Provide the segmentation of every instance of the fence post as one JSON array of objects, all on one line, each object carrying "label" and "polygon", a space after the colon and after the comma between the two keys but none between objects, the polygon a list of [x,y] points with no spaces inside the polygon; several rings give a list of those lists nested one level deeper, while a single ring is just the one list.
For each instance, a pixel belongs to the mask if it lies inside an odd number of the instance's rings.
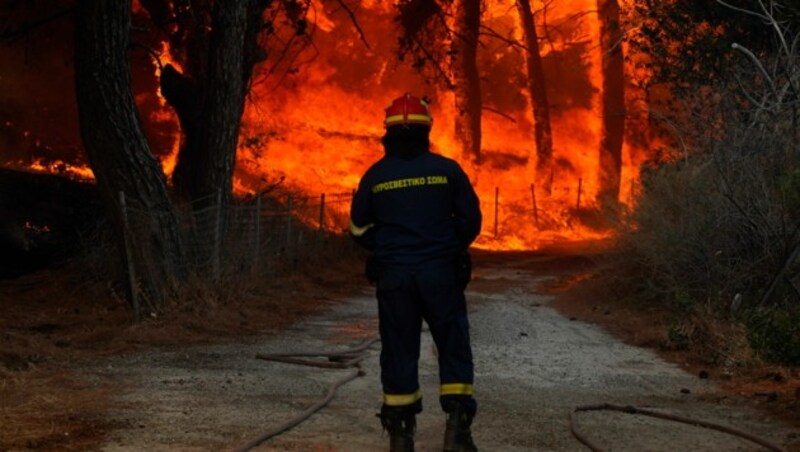
[{"label": "fence post", "polygon": [[494,237],[497,238],[498,234],[498,223],[499,201],[499,187],[496,187],[495,193],[494,224]]},{"label": "fence post", "polygon": [[128,278],[129,291],[130,301],[134,311],[134,316],[136,321],[141,320],[141,308],[139,303],[134,262],[132,254],[132,245],[130,239],[130,227],[128,219],[126,200],[124,192],[120,191],[118,195],[121,212],[121,216],[123,225],[123,239],[125,251],[126,263]]},{"label": "fence post", "polygon": [[256,214],[255,231],[255,237],[254,258],[253,267],[256,268],[259,266],[259,262],[261,250],[261,227],[262,205],[262,193],[258,192],[256,199],[256,209],[255,216]]},{"label": "fence post", "polygon": [[530,186],[532,198],[533,213],[536,227],[538,228],[539,226],[538,210],[535,189],[535,184],[531,184]]},{"label": "fence post", "polygon": [[215,219],[212,254],[212,276],[215,280],[219,279],[221,272],[221,265],[220,261],[221,249],[221,243],[222,229],[221,225],[222,219],[222,189],[217,189]]},{"label": "fence post", "polygon": [[580,209],[582,190],[582,178],[579,178],[577,197],[576,209]]}]

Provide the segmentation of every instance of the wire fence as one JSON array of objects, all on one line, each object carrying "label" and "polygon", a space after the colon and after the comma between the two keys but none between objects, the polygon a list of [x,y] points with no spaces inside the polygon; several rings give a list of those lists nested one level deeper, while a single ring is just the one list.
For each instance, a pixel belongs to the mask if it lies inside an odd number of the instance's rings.
[{"label": "wire fence", "polygon": [[[164,262],[153,262],[153,256],[163,256],[165,261],[177,262],[184,268],[176,269],[177,273],[196,275],[203,279],[217,282],[234,276],[251,275],[274,277],[290,273],[302,265],[326,267],[331,259],[346,255],[355,256],[356,245],[345,233],[349,228],[349,210],[352,194],[323,194],[318,197],[289,194],[282,196],[257,196],[235,200],[227,206],[219,195],[200,200],[175,212],[161,212],[141,209],[127,204],[124,194],[120,193],[126,254],[125,270],[129,296],[137,318],[143,305],[154,303],[141,297],[162,289],[140,286],[144,282],[163,280],[159,275],[165,275]],[[158,224],[175,223],[179,224],[175,241],[159,236],[158,232],[171,229],[160,228]],[[177,242],[181,245],[174,249],[165,247]],[[167,268],[167,279],[173,269]]]},{"label": "wire fence", "polygon": [[[219,194],[198,201],[177,212],[181,249],[169,250],[159,249],[159,253],[142,254],[169,256],[168,252],[180,253],[180,262],[184,262],[190,271],[200,275],[207,275],[216,280],[227,275],[249,272],[261,274],[275,274],[295,268],[298,263],[325,265],[330,256],[353,255],[356,247],[346,234],[349,229],[349,212],[354,192],[307,196],[289,192],[236,199],[227,206]],[[535,187],[531,184],[529,197],[510,196],[506,199],[498,186],[495,190],[493,199],[481,199],[481,206],[484,219],[482,235],[486,238],[500,240],[539,230],[569,229],[571,220],[582,207],[582,186],[579,180],[575,187],[554,189],[565,191],[556,198],[537,199]],[[127,255],[135,254],[139,248],[164,246],[167,241],[157,237],[141,240],[153,231],[165,230],[153,226],[166,223],[174,212],[156,212],[126,205],[124,193],[119,195],[125,223]],[[158,272],[153,262],[139,262],[136,266],[129,260],[127,264],[131,294],[137,291],[137,272]]]},{"label": "wire fence", "polygon": [[[226,272],[250,271],[275,264],[277,260],[294,262],[322,258],[321,249],[336,246],[350,251],[355,247],[343,237],[349,226],[349,210],[352,193],[339,194],[323,194],[317,197],[288,194],[281,198],[262,196],[239,199],[228,205],[222,202],[222,196],[203,199],[178,212],[178,221],[183,249],[188,266],[196,272],[219,277]],[[131,237],[140,237],[169,213],[148,211],[129,206],[122,202],[126,224],[125,228]],[[199,204],[205,206],[201,208],[193,207]],[[147,245],[140,243],[134,246]]]}]

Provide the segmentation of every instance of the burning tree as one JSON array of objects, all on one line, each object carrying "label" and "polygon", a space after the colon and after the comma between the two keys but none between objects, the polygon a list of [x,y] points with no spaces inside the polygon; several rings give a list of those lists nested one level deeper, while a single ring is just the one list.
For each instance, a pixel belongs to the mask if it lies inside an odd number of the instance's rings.
[{"label": "burning tree", "polygon": [[145,274],[143,280],[145,291],[156,303],[160,301],[161,286],[170,277],[181,277],[185,272],[184,251],[174,210],[169,198],[165,178],[158,161],[153,157],[141,128],[131,89],[128,51],[131,17],[131,6],[125,2],[87,1],[79,1],[76,12],[75,43],[75,58],[76,88],[82,139],[100,190],[113,215],[121,250],[126,254],[133,249],[124,247],[124,222],[119,196],[121,192],[137,207],[146,211],[161,212],[147,228],[142,230],[135,240],[143,246],[135,247],[135,254],[126,256],[142,268],[154,268],[155,272]]},{"label": "burning tree", "polygon": [[441,83],[454,93],[455,119],[455,134],[461,148],[463,159],[479,164],[481,160],[481,97],[480,76],[476,62],[481,20],[481,0],[432,1],[422,0],[406,0],[398,4],[398,19],[402,34],[399,41],[401,60],[410,55],[413,60],[412,65],[418,69],[427,69],[432,72],[431,78]]},{"label": "burning tree", "polygon": [[478,165],[481,160],[481,95],[480,78],[476,59],[481,18],[481,0],[456,0],[455,5],[455,28],[451,41],[453,85],[456,112],[455,129],[456,136],[462,139],[464,156]]},{"label": "burning tree", "polygon": [[[216,201],[215,194],[221,189],[224,203],[231,196],[234,165],[240,125],[246,96],[254,66],[266,58],[266,52],[259,46],[258,35],[266,28],[262,14],[272,2],[268,0],[250,0],[226,2],[208,2],[204,5],[190,6],[182,1],[156,0],[141,0],[158,30],[168,38],[170,55],[181,64],[183,71],[168,63],[162,71],[160,82],[163,95],[176,112],[180,121],[183,138],[173,176],[173,181],[177,193],[191,201],[206,200],[195,205],[202,207]],[[299,10],[308,7],[293,1],[291,7]]]},{"label": "burning tree", "polygon": [[[76,12],[76,85],[83,141],[99,187],[114,214],[118,235],[136,233],[132,241],[139,246],[127,247],[128,259],[134,266],[150,271],[139,272],[146,293],[157,303],[162,285],[171,277],[181,278],[188,270],[185,252],[161,167],[152,154],[142,130],[131,90],[129,51],[131,24],[131,5],[126,2],[98,1],[79,1]],[[223,207],[231,195],[234,166],[241,118],[253,68],[265,55],[258,45],[258,34],[268,28],[262,15],[271,2],[259,0],[222,1],[191,5],[178,1],[172,2],[142,1],[158,29],[168,34],[173,51],[185,64],[185,73],[168,64],[162,71],[161,84],[164,95],[177,112],[182,124],[183,140],[173,178],[178,193],[198,207],[221,201]],[[124,231],[118,193],[123,193],[133,206],[153,214],[147,225],[134,231]],[[288,2],[282,6],[299,9],[300,3]],[[200,240],[217,238],[201,236]]]},{"label": "burning tree", "polygon": [[516,4],[519,12],[525,43],[525,52],[528,80],[528,85],[534,120],[534,131],[537,161],[535,179],[544,192],[551,193],[551,182],[553,150],[553,142],[550,115],[550,108],[547,94],[538,34],[536,28],[534,17],[529,0],[517,0]]},{"label": "burning tree", "polygon": [[603,124],[600,148],[600,183],[598,197],[603,204],[614,205],[618,202],[620,193],[620,182],[622,166],[622,151],[625,128],[625,79],[624,56],[622,48],[624,35],[621,24],[619,3],[615,0],[598,0],[597,6],[600,24],[600,39],[601,43],[603,80],[602,85],[602,116]]},{"label": "burning tree", "polygon": [[[500,235],[485,234],[481,246],[501,248],[535,247],[545,234],[576,238],[605,233],[600,223],[586,221],[601,189],[601,147],[606,155],[620,154],[625,91],[619,81],[625,74],[613,29],[613,3],[609,13],[596,14],[599,0],[507,3],[500,0],[352,2],[352,9],[339,0],[236,2],[140,0],[133,3],[132,62],[134,96],[151,152],[161,159],[168,189],[174,188],[182,201],[195,201],[195,221],[220,194],[227,203],[232,189],[239,195],[259,193],[283,180],[273,193],[312,195],[350,193],[369,161],[380,156],[381,114],[385,100],[407,90],[432,96],[437,125],[431,133],[435,151],[476,165],[468,165],[487,209],[499,190],[497,213]],[[626,159],[610,158],[610,197],[619,192],[619,178],[636,183],[637,164],[648,157],[647,140],[631,141],[627,133]],[[16,123],[7,129],[21,135],[33,129],[40,154],[54,144],[47,126],[39,123],[17,127]],[[25,98],[52,87],[47,76],[39,72],[35,89],[15,96],[15,107],[24,112]],[[71,148],[54,155],[49,162],[83,163],[77,138]],[[0,76],[19,85],[28,73],[0,67]],[[553,180],[552,196],[532,199],[531,182],[541,189]],[[394,58],[398,52],[393,36],[400,39],[401,61]],[[64,52],[53,52],[40,60],[49,62]],[[18,45],[12,54],[20,61],[24,52]],[[603,55],[613,57],[603,73]],[[31,155],[21,145],[14,155]],[[199,251],[200,242],[183,248]],[[355,16],[360,34],[352,33]],[[218,223],[213,212],[206,223]],[[41,50],[43,35],[34,40]],[[619,172],[620,160],[629,166]],[[315,21],[305,20],[311,10]]]}]

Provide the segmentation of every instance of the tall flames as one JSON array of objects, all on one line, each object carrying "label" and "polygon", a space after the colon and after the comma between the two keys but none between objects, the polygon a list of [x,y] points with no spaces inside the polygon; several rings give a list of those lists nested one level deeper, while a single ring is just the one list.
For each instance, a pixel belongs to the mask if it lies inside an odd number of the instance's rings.
[{"label": "tall flames", "polygon": [[[476,245],[490,249],[534,249],[546,241],[588,239],[606,236],[608,232],[587,219],[595,206],[599,187],[599,153],[602,130],[601,97],[603,78],[597,0],[558,0],[536,15],[543,32],[541,52],[545,62],[554,142],[552,191],[541,191],[545,181],[535,180],[536,150],[533,135],[533,117],[525,82],[523,49],[511,47],[510,41],[523,42],[516,8],[511,0],[490,0],[485,3],[484,25],[491,31],[483,34],[478,58],[483,92],[481,165],[474,165],[462,158],[454,130],[455,104],[453,92],[427,81],[408,64],[396,60],[397,29],[393,20],[395,9],[389,1],[362,0],[354,12],[369,47],[362,41],[349,16],[336,1],[314,0],[314,46],[305,50],[292,71],[274,70],[270,60],[257,70],[244,115],[234,183],[237,194],[257,193],[281,180],[284,186],[310,195],[351,193],[365,170],[382,155],[383,111],[391,100],[407,91],[431,98],[434,121],[432,136],[434,151],[461,161],[476,186],[484,214],[484,230]],[[620,201],[629,204],[638,176],[638,165],[647,158],[647,151],[627,142],[624,146]],[[168,148],[160,152],[165,173],[172,172],[180,141],[177,120],[168,105],[148,103],[151,121],[174,124],[175,135]]]},{"label": "tall flames", "polygon": [[[550,84],[563,84],[550,91],[566,93],[555,99],[573,99],[573,105],[554,105],[552,120],[555,148],[552,192],[548,195],[535,187],[543,182],[534,180],[536,157],[530,104],[518,79],[525,76],[521,49],[512,49],[508,42],[485,36],[478,55],[485,95],[482,119],[482,164],[475,167],[462,158],[454,131],[454,100],[452,92],[428,84],[406,65],[396,62],[393,52],[398,30],[391,28],[392,6],[384,2],[362,2],[358,17],[370,46],[367,50],[344,12],[333,7],[334,2],[317,2],[316,60],[291,78],[291,86],[256,85],[252,102],[246,110],[236,185],[241,190],[257,191],[267,181],[284,177],[287,184],[309,193],[348,193],[357,186],[360,175],[383,154],[380,143],[384,107],[394,98],[406,92],[430,96],[435,124],[431,133],[435,151],[461,161],[476,186],[484,212],[484,231],[477,246],[494,249],[532,249],[549,240],[598,238],[608,234],[601,229],[586,227],[581,214],[595,205],[598,190],[599,154],[602,124],[600,100],[602,55],[599,49],[599,26],[595,0],[560,0],[547,8],[547,36],[540,51],[552,69],[547,75],[563,71],[565,78],[546,80]],[[483,21],[495,31],[521,43],[522,35],[513,2],[494,0],[488,2]],[[645,153],[625,145],[620,201],[628,203]],[[568,86],[574,80],[579,87]]]}]

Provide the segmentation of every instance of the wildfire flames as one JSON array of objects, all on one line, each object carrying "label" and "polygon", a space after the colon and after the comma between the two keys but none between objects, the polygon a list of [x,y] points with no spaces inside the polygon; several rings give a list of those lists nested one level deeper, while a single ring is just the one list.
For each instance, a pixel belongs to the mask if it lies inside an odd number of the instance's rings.
[{"label": "wildfire flames", "polygon": [[[592,207],[598,190],[599,152],[602,125],[599,91],[602,85],[599,27],[595,13],[580,17],[580,13],[596,10],[596,0],[554,1],[546,16],[554,32],[551,40],[543,41],[542,55],[568,84],[581,68],[569,67],[573,60],[560,61],[573,45],[587,49],[574,63],[584,64],[586,80],[577,81],[591,85],[583,106],[555,105],[552,118],[555,143],[553,185],[551,196],[531,189],[538,183],[533,177],[536,163],[532,112],[528,101],[513,97],[520,89],[511,78],[525,73],[520,50],[490,39],[479,50],[479,64],[492,64],[491,68],[481,67],[485,96],[482,118],[482,165],[473,167],[462,158],[454,130],[455,103],[452,92],[427,86],[420,76],[407,66],[396,62],[392,54],[396,34],[387,30],[386,24],[391,22],[392,6],[384,2],[361,2],[360,20],[371,48],[366,50],[345,14],[318,5],[317,59],[292,78],[292,86],[276,89],[268,83],[257,85],[245,115],[243,145],[240,149],[237,188],[241,190],[259,190],[258,178],[266,174],[271,181],[285,175],[287,182],[309,193],[348,193],[357,186],[360,175],[383,154],[379,140],[383,132],[383,112],[390,100],[407,91],[431,97],[434,120],[432,139],[435,151],[460,161],[476,185],[484,214],[484,231],[477,246],[495,249],[533,249],[546,240],[599,238],[607,233],[584,227],[573,218],[578,207]],[[521,43],[522,35],[513,2],[489,1],[483,21]],[[624,159],[620,201],[628,203],[645,152],[626,145],[623,151]],[[547,228],[536,227],[536,216],[543,224],[546,217],[552,224]],[[568,85],[557,87],[557,92],[582,89]],[[567,39],[555,33],[556,28],[568,29]],[[495,203],[497,194],[497,232],[495,238]],[[538,212],[534,214],[534,195]]]},{"label": "wildfire flames", "polygon": [[[537,13],[537,22],[543,31],[540,50],[545,63],[554,142],[552,188],[548,194],[540,189],[545,181],[535,180],[536,152],[533,130],[533,114],[523,80],[526,75],[523,49],[511,47],[510,40],[524,42],[514,2],[487,0],[482,21],[505,40],[482,35],[478,55],[483,95],[481,165],[472,165],[462,158],[454,126],[456,112],[453,92],[429,83],[407,63],[396,60],[397,30],[392,19],[396,11],[390,2],[367,0],[359,2],[355,12],[369,46],[364,45],[349,16],[335,2],[315,1],[314,47],[302,51],[296,71],[271,71],[270,60],[257,69],[244,115],[235,178],[235,191],[240,194],[259,192],[284,178],[283,186],[312,195],[352,193],[364,171],[382,155],[383,111],[392,99],[406,92],[431,97],[434,124],[431,135],[434,151],[460,161],[476,186],[484,214],[484,230],[476,245],[488,249],[534,249],[546,241],[589,239],[608,235],[600,228],[589,228],[579,213],[594,208],[599,188],[599,151],[603,125],[601,103],[603,80],[597,0],[560,0]],[[629,203],[638,177],[638,166],[648,158],[648,151],[625,141],[619,202]],[[171,148],[159,151],[166,174],[172,171],[180,140],[176,117],[162,100],[148,103],[151,121],[171,124],[174,131]],[[83,177],[90,176],[89,168],[63,164],[61,168]],[[49,172],[65,172],[40,162],[32,167]],[[546,13],[546,25],[542,25],[541,15]],[[543,8],[537,1],[533,8]]]}]

